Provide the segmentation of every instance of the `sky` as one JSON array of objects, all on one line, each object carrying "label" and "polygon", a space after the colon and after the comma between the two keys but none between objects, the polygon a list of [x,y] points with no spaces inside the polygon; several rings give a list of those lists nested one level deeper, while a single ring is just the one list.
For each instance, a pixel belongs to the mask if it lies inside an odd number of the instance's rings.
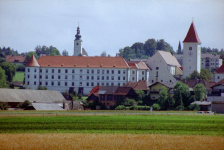
[{"label": "sky", "polygon": [[127,46],[131,46],[136,42],[144,42],[149,39],[153,38],[157,40],[163,39],[172,46],[175,51],[177,50],[179,41],[183,41],[193,20],[199,37],[202,43],[202,47],[218,48],[219,50],[224,47],[224,0],[0,0],[0,47],[9,47],[19,51],[19,53],[33,51],[37,45],[44,45],[48,47],[52,45],[62,52],[64,49],[68,51],[69,55],[73,55],[74,51],[74,41],[78,23],[80,28],[80,34],[82,35],[83,45],[89,56],[94,56],[99,55],[104,51],[112,56],[119,52],[119,49]]}]

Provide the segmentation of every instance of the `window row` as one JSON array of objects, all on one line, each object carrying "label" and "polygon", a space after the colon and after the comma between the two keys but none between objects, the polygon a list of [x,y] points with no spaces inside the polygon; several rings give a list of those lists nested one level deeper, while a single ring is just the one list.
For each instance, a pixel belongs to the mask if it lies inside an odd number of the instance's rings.
[{"label": "window row", "polygon": [[[145,71],[141,71],[141,75],[144,75],[145,73]],[[133,69],[132,74],[135,74],[136,71],[135,72]]]}]

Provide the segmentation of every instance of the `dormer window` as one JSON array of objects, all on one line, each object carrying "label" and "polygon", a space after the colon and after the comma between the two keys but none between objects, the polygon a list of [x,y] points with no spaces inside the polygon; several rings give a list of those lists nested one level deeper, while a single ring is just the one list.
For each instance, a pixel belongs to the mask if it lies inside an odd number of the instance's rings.
[{"label": "dormer window", "polygon": [[192,47],[189,47],[189,50],[192,50]]}]

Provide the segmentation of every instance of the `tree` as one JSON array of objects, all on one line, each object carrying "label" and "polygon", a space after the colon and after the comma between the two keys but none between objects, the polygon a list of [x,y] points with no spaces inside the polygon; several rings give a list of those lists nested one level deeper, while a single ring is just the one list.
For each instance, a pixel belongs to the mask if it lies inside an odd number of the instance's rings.
[{"label": "tree", "polygon": [[159,39],[161,40],[157,41],[157,48],[156,46],[157,50],[161,50],[171,52],[169,53],[175,54],[175,52],[173,50],[172,45],[171,47],[169,43],[168,45],[168,43],[163,40],[165,39]]},{"label": "tree", "polygon": [[55,48],[56,49],[51,50],[50,55],[51,56],[56,56],[61,55],[59,50]]},{"label": "tree", "polygon": [[25,108],[32,103],[28,100],[26,100],[22,103],[19,103],[17,106],[17,108]]},{"label": "tree", "polygon": [[165,103],[165,108],[166,106],[167,110],[172,110],[174,108],[175,102],[174,98],[172,97],[171,96],[169,93],[167,99]]},{"label": "tree", "polygon": [[165,102],[166,104],[168,94],[167,93],[167,88],[164,86],[162,86],[161,91],[159,93],[159,99],[157,103],[159,104],[162,109],[166,109],[165,106]]},{"label": "tree", "polygon": [[8,110],[8,106],[6,102],[0,102],[0,110]]},{"label": "tree", "polygon": [[139,42],[134,43],[131,47],[131,48],[135,50],[135,53],[137,53],[137,50],[142,51],[140,50],[144,50],[143,49],[144,44]]},{"label": "tree", "polygon": [[25,62],[26,60],[28,62],[33,54],[38,61],[38,57],[39,58],[36,53],[36,52],[31,51],[29,52],[28,53],[26,56]]},{"label": "tree", "polygon": [[68,56],[68,51],[64,50],[63,49],[62,56]]},{"label": "tree", "polygon": [[199,101],[203,100],[206,94],[206,89],[203,84],[196,84],[194,88],[193,88],[195,96],[195,98]]},{"label": "tree", "polygon": [[16,69],[15,65],[12,64],[8,62],[2,62],[1,64],[0,62],[0,67],[5,70],[5,73],[7,77],[6,80],[10,82],[12,81],[14,76],[15,76],[16,70]]},{"label": "tree", "polygon": [[102,57],[106,57],[107,56],[106,51],[103,51],[100,56]]},{"label": "tree", "polygon": [[147,56],[151,56],[155,54],[157,46],[156,40],[154,39],[147,39],[149,40],[145,41],[144,45],[144,49],[145,53]]},{"label": "tree", "polygon": [[190,96],[190,94],[189,87],[185,84],[181,82],[177,82],[175,86],[174,87],[174,91],[175,103],[175,107],[176,107],[181,104],[180,100],[180,98],[183,104],[185,108],[186,106],[187,108],[187,103]]},{"label": "tree", "polygon": [[178,51],[177,49],[177,54],[183,54],[182,50],[181,49],[181,44],[179,40]]},{"label": "tree", "polygon": [[6,86],[6,79],[5,70],[0,67],[0,88],[5,88]]},{"label": "tree", "polygon": [[190,79],[200,79],[200,75],[195,69],[190,75]]},{"label": "tree", "polygon": [[213,76],[213,75],[210,70],[205,69],[201,69],[200,75],[200,79],[203,79],[209,82],[212,80]]}]

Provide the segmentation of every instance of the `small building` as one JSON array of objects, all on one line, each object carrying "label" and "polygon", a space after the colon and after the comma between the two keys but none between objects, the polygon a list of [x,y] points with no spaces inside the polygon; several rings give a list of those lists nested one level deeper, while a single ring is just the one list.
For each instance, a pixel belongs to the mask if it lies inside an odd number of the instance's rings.
[{"label": "small building", "polygon": [[140,90],[144,91],[145,94],[147,94],[149,90],[149,86],[152,84],[145,80],[141,80],[137,82],[129,82],[122,86],[123,87],[131,87],[135,90]]},{"label": "small building", "polygon": [[165,84],[160,82],[157,82],[149,86],[150,90],[150,96],[152,100],[160,99],[159,98],[159,93],[162,87],[162,86],[166,87],[169,93],[173,96],[173,90],[172,90],[174,86],[171,82],[170,84]]},{"label": "small building", "polygon": [[194,102],[193,102],[189,105],[198,104],[200,108],[200,111],[210,111],[211,109],[211,102],[207,101],[196,101]]},{"label": "small building", "polygon": [[9,62],[15,64],[24,64],[25,62],[26,56],[24,55],[16,56],[10,55],[6,55],[6,62]]},{"label": "small building", "polygon": [[214,73],[214,82],[218,82],[222,80],[223,78],[224,80],[224,63],[221,67],[217,68],[215,72]]}]

